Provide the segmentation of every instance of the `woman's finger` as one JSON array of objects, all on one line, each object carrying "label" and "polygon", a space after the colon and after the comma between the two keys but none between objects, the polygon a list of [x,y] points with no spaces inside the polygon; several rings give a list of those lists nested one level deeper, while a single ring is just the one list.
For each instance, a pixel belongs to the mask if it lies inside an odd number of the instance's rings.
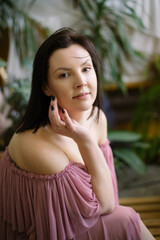
[{"label": "woman's finger", "polygon": [[54,111],[54,113],[58,111],[58,107],[57,100],[56,98],[52,96],[51,98],[50,105],[50,110],[53,111]]},{"label": "woman's finger", "polygon": [[59,123],[60,119],[58,107],[57,100],[54,96],[54,99],[52,96],[49,109],[49,117],[52,122],[54,121],[55,123]]},{"label": "woman's finger", "polygon": [[57,100],[55,97],[54,99],[52,98],[50,103],[49,112],[49,116],[50,122],[54,131],[57,133],[67,136],[71,136],[75,131],[76,133],[76,127],[77,125],[72,120],[68,114],[69,113],[65,110],[67,109],[62,109],[58,108]]},{"label": "woman's finger", "polygon": [[67,111],[64,109],[62,109],[63,118],[67,129],[72,130],[73,132],[74,128],[74,124],[72,120],[69,116]]},{"label": "woman's finger", "polygon": [[59,110],[56,97],[55,99],[52,98],[50,103],[49,110],[49,116],[50,122],[54,131],[58,133],[61,133],[62,134],[65,129],[65,123],[61,117],[59,113]]}]

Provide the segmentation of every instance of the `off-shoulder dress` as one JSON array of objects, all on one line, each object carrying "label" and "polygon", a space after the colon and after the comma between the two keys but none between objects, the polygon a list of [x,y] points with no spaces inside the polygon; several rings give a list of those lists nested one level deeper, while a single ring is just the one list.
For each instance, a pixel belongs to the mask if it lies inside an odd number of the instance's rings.
[{"label": "off-shoulder dress", "polygon": [[135,212],[132,208],[120,206],[118,200],[117,182],[113,160],[112,152],[108,139],[106,142],[100,146],[110,170],[113,183],[115,200],[115,208],[112,213],[105,215],[100,215],[100,205],[92,189],[91,182],[91,177],[88,173],[85,165],[78,163],[70,162],[64,170],[54,175],[42,175],[28,172],[18,168],[10,158],[7,146],[0,163],[0,239],[5,240],[26,240],[33,231],[36,231],[37,236],[37,240],[112,240],[141,240],[140,221],[139,214]]}]

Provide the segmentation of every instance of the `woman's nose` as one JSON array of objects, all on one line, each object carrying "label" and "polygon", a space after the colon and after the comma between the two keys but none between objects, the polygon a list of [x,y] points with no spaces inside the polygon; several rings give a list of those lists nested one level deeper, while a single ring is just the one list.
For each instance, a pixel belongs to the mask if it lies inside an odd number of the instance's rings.
[{"label": "woman's nose", "polygon": [[82,87],[87,85],[87,82],[85,77],[81,75],[78,75],[76,78],[75,84],[75,88],[77,88]]}]

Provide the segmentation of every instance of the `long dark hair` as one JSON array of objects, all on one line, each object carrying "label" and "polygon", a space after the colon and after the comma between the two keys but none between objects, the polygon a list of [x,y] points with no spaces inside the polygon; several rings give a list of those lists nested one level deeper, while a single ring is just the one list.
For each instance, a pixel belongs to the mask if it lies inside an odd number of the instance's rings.
[{"label": "long dark hair", "polygon": [[91,57],[96,74],[97,78],[97,96],[93,105],[92,111],[90,117],[91,117],[94,111],[95,106],[98,106],[97,119],[99,118],[99,111],[101,108],[101,91],[99,75],[99,71],[100,61],[95,48],[94,44],[85,36],[81,34],[76,33],[73,29],[69,28],[63,28],[58,30],[54,33],[41,45],[36,54],[33,65],[32,82],[31,92],[30,97],[26,111],[20,123],[16,133],[19,133],[32,128],[35,133],[41,126],[45,126],[49,123],[48,114],[48,110],[50,102],[50,97],[49,97],[43,93],[43,88],[47,85],[48,79],[48,75],[49,59],[51,55],[55,50],[59,49],[66,48],[74,44],[80,44],[83,48],[87,50]]}]

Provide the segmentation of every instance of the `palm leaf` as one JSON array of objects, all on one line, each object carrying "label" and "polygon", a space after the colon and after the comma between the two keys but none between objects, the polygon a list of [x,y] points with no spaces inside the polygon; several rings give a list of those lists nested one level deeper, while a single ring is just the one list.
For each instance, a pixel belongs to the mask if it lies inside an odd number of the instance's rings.
[{"label": "palm leaf", "polygon": [[110,141],[114,141],[127,142],[134,142],[139,141],[142,137],[142,135],[138,133],[133,132],[121,131],[110,131],[112,132],[108,132],[108,137]]},{"label": "palm leaf", "polygon": [[114,152],[115,156],[126,163],[126,164],[132,168],[136,171],[142,174],[146,172],[146,167],[145,165],[136,153],[129,149],[119,148],[120,149],[115,149]]}]

